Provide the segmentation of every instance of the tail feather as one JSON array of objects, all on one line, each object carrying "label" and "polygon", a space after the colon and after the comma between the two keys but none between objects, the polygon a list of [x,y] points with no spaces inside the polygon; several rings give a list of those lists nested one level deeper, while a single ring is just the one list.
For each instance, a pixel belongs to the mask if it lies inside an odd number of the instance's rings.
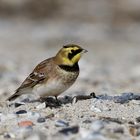
[{"label": "tail feather", "polygon": [[20,96],[17,92],[12,95],[6,100],[11,101],[12,101],[16,99],[16,98]]}]

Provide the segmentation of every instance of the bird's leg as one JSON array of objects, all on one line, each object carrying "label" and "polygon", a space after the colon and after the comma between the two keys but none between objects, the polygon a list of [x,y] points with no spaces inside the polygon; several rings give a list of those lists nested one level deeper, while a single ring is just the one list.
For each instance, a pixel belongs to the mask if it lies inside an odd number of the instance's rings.
[{"label": "bird's leg", "polygon": [[59,100],[58,100],[57,96],[55,96],[56,102],[58,105],[61,105],[61,101]]},{"label": "bird's leg", "polygon": [[58,102],[59,101],[56,95],[55,97],[56,101]]}]

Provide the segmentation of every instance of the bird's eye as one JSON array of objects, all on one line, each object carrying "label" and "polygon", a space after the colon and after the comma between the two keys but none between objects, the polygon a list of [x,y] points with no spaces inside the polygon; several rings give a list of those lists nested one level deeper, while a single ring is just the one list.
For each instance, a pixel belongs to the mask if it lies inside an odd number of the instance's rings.
[{"label": "bird's eye", "polygon": [[72,50],[70,51],[73,53],[76,51]]}]

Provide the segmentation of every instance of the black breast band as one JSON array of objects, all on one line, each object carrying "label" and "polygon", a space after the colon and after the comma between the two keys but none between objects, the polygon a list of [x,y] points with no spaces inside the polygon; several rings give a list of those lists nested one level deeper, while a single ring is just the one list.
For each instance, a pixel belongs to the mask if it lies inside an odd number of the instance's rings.
[{"label": "black breast band", "polygon": [[79,68],[78,63],[74,64],[73,66],[63,65],[59,65],[60,68],[66,71],[71,72],[75,72],[79,71]]}]

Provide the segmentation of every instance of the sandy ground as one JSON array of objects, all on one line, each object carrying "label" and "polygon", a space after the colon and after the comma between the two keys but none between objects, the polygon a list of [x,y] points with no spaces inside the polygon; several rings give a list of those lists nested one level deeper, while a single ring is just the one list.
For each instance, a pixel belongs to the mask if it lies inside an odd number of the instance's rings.
[{"label": "sandy ground", "polygon": [[[115,39],[108,35],[106,32],[96,29],[88,24],[86,29],[82,24],[79,28],[76,24],[74,30],[72,24],[67,25],[60,22],[56,24],[50,22],[46,23],[35,23],[29,22],[28,24],[24,22],[22,24],[14,21],[8,22],[4,20],[0,24],[0,95],[1,99],[0,108],[0,139],[24,139],[31,140],[29,139],[42,140],[48,139],[75,140],[110,140],[119,139],[123,140],[124,138],[128,140],[140,138],[140,126],[139,121],[140,113],[139,109],[140,103],[139,99],[131,99],[124,103],[114,102],[114,100],[109,100],[108,96],[116,96],[131,92],[136,93],[140,93],[140,66],[139,62],[140,58],[140,50],[139,43],[124,39]],[[75,43],[80,45],[89,51],[82,59],[80,63],[81,72],[79,77],[74,85],[70,89],[60,96],[63,100],[61,106],[47,107],[38,102],[32,103],[27,103],[16,108],[14,104],[9,107],[5,100],[15,90],[31,71],[37,63],[55,54],[61,46],[68,43]],[[70,103],[65,96],[69,94],[69,98],[78,95],[88,95],[94,91],[97,97],[103,96],[107,96],[107,99],[100,98],[96,98],[84,100],[81,100],[75,103]],[[32,121],[34,125],[26,128],[20,127],[18,123],[25,120],[29,120]],[[41,117],[45,118],[45,121],[41,123],[36,120]],[[16,113],[21,110],[28,111],[20,114]]]}]

